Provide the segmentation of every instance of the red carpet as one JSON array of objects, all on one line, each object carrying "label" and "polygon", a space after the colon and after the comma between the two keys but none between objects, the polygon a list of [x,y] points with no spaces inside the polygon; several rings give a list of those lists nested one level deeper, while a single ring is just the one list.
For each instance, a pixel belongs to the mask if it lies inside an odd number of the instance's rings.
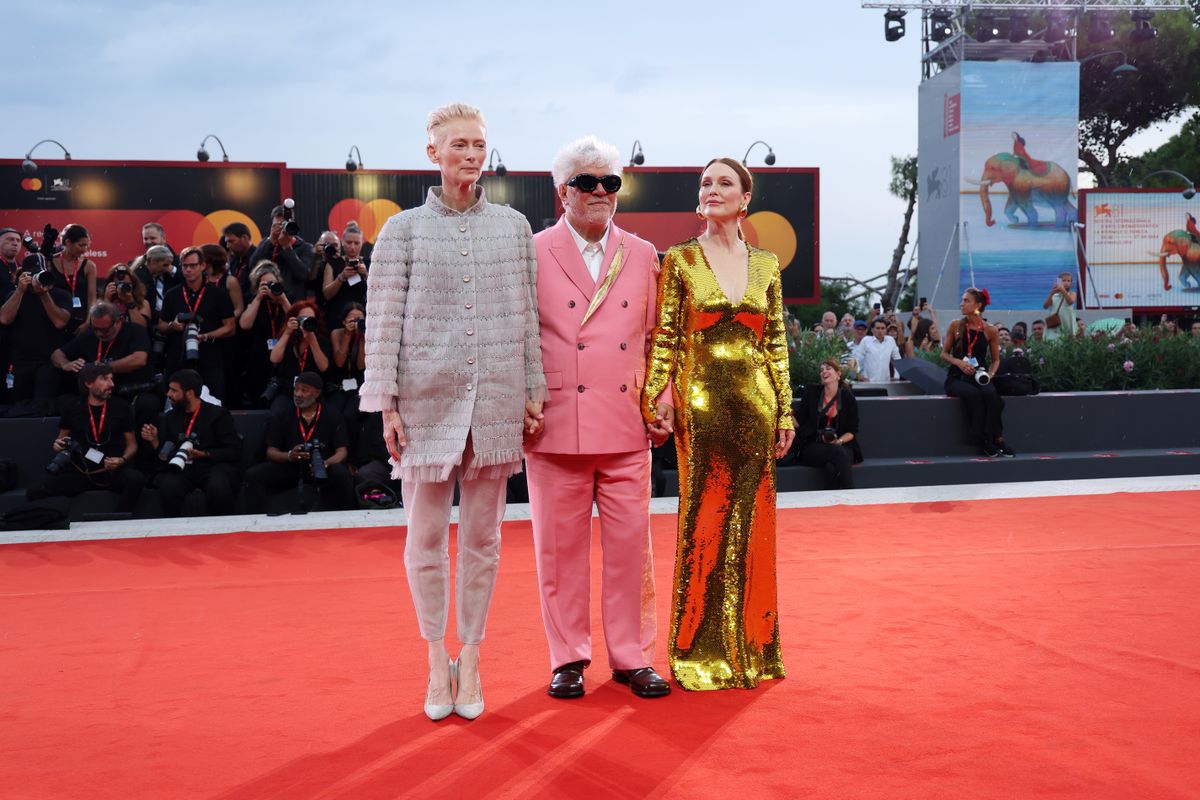
[{"label": "red carpet", "polygon": [[[548,670],[537,602],[528,523],[507,524],[499,587],[483,652],[487,711],[479,721],[430,723],[421,714],[425,661],[402,572],[402,533],[376,530],[236,535],[6,546],[0,549],[0,792],[3,798],[296,798],[475,797],[1144,798],[1200,798],[1200,492],[791,510],[780,513],[781,625],[789,678],[750,691],[692,694],[677,690],[666,700],[640,701],[608,679],[597,620],[597,655],[584,700],[556,702],[543,694]],[[663,669],[674,518],[655,519]]]}]

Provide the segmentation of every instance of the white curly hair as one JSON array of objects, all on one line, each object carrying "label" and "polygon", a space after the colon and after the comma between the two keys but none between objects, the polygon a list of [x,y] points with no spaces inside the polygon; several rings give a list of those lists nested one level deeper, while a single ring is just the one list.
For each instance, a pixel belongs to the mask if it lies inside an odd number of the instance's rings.
[{"label": "white curly hair", "polygon": [[623,165],[620,153],[615,146],[603,141],[592,135],[588,135],[564,146],[556,155],[552,163],[552,176],[556,189],[585,168],[599,166],[608,174],[621,175]]}]

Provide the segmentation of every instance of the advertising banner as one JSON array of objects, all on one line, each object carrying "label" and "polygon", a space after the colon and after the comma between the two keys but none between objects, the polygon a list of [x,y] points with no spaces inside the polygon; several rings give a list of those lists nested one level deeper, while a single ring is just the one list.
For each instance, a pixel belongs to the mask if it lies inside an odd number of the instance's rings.
[{"label": "advertising banner", "polygon": [[1200,197],[1185,199],[1179,190],[1097,190],[1084,190],[1082,204],[1086,222],[1084,240],[1088,268],[1084,276],[1088,305],[1102,307],[1142,307],[1151,308],[1194,307],[1200,304],[1200,229],[1196,223],[1200,213]]},{"label": "advertising banner", "polygon": [[1079,71],[1076,62],[966,62],[961,63],[959,127],[961,177],[959,223],[959,290],[972,285],[988,288],[996,309],[1039,309],[1060,272],[1077,273],[1075,238],[1078,141]]}]

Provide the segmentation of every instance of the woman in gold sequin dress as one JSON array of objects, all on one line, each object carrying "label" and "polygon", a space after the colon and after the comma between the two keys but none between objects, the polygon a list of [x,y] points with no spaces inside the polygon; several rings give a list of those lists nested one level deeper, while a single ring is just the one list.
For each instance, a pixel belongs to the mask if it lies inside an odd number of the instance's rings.
[{"label": "woman in gold sequin dress", "polygon": [[[643,414],[648,426],[674,426],[680,478],[679,522],[669,656],[673,676],[686,689],[753,688],[761,680],[785,676],[779,641],[775,566],[776,488],[775,459],[787,452],[794,436],[779,266],[775,254],[749,246],[741,236],[739,222],[751,198],[752,177],[740,162],[724,157],[708,163],[702,175],[697,213],[707,223],[703,235],[670,248],[663,261],[658,298],[659,312],[642,399]],[[654,401],[670,382],[676,409]]]}]

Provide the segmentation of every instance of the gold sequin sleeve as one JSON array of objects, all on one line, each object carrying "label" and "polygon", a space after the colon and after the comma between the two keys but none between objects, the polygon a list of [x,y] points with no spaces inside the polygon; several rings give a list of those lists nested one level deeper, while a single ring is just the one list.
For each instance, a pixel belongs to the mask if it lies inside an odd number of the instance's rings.
[{"label": "gold sequin sleeve", "polygon": [[647,361],[647,372],[642,395],[642,411],[644,420],[648,425],[656,420],[656,400],[673,378],[682,332],[682,300],[683,286],[679,271],[678,256],[675,248],[671,248],[664,257],[658,281],[657,304],[657,324],[652,336],[650,351]]},{"label": "gold sequin sleeve", "polygon": [[774,386],[777,399],[777,429],[793,429],[795,424],[792,414],[792,394],[790,376],[789,354],[784,321],[781,282],[777,259],[775,259],[775,273],[767,292],[767,313],[764,328],[764,337],[763,348],[769,375]]}]

